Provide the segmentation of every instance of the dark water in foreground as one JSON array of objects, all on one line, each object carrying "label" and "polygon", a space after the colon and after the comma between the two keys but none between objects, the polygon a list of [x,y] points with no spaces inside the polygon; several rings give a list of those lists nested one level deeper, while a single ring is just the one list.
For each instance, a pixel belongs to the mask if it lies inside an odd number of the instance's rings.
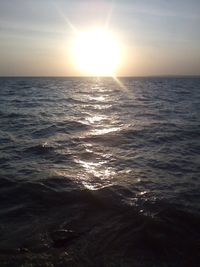
[{"label": "dark water in foreground", "polygon": [[[51,266],[44,263],[41,254],[57,266],[199,266],[200,236],[200,84],[200,78],[121,78],[122,88],[117,82],[107,78],[0,78],[0,253],[5,264],[9,262],[7,255],[15,255],[9,266],[13,266],[14,260],[20,266],[28,256],[37,254],[42,266]],[[49,259],[47,255],[55,253],[60,257],[61,253],[68,253],[61,259]],[[34,266],[40,266],[38,262]]]}]

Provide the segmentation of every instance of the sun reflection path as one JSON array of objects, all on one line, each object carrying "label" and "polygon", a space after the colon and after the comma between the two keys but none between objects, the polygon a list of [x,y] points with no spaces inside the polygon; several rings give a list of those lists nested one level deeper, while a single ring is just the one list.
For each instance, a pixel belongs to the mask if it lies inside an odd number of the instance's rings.
[{"label": "sun reflection path", "polygon": [[[79,173],[79,178],[84,186],[90,190],[97,190],[97,189],[113,185],[115,183],[114,178],[116,175],[116,169],[111,162],[114,158],[114,154],[105,147],[95,142],[88,141],[89,139],[94,137],[103,138],[107,136],[107,134],[112,134],[112,132],[120,131],[120,127],[119,122],[115,116],[117,116],[108,112],[105,106],[107,103],[112,105],[113,99],[112,90],[109,95],[107,88],[102,88],[102,82],[99,80],[95,82],[95,85],[88,95],[88,101],[92,103],[92,105],[88,105],[86,112],[85,120],[90,126],[90,130],[88,131],[81,137],[83,142],[83,151],[77,155],[77,156],[74,160],[76,164],[78,164],[80,168]],[[101,108],[94,109],[98,104]]]},{"label": "sun reflection path", "polygon": [[119,131],[121,128],[119,127],[111,127],[109,128],[95,129],[91,132],[95,135],[103,135],[113,132]]},{"label": "sun reflection path", "polygon": [[77,162],[84,167],[85,170],[89,173],[94,175],[94,176],[99,178],[103,176],[106,178],[106,177],[110,177],[113,174],[115,174],[115,172],[109,169],[105,169],[101,168],[106,162],[106,161],[93,162],[89,162],[81,160],[78,160]]},{"label": "sun reflection path", "polygon": [[91,117],[92,116],[90,116],[85,119],[91,124],[93,124],[97,122],[101,122],[102,120],[106,119],[106,116],[100,115],[95,115]]},{"label": "sun reflection path", "polygon": [[115,175],[115,171],[113,168],[104,166],[107,162],[107,160],[101,161],[100,160],[97,162],[89,161],[77,159],[77,160],[74,161],[77,163],[84,169],[84,173],[82,173],[80,178],[82,179],[82,182],[85,187],[91,190],[97,190],[97,189],[105,187],[110,186],[111,182],[111,177]]}]

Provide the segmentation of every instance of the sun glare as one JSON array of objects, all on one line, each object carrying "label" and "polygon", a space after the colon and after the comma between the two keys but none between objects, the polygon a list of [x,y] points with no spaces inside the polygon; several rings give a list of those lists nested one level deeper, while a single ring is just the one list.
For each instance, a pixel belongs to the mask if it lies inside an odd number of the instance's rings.
[{"label": "sun glare", "polygon": [[78,68],[83,72],[88,75],[103,76],[114,76],[116,70],[120,62],[120,49],[118,43],[111,33],[100,29],[96,29],[90,31],[78,33],[75,41],[73,50],[75,62]]}]

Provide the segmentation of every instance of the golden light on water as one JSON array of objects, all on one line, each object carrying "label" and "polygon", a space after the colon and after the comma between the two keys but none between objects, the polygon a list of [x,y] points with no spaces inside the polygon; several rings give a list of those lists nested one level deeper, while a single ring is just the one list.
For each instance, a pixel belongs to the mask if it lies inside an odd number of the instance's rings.
[{"label": "golden light on water", "polygon": [[77,66],[81,71],[88,75],[103,76],[114,76],[118,66],[119,66],[121,56],[119,43],[111,33],[105,30],[101,29],[93,29],[93,30],[77,33],[74,43],[73,50],[74,59]]}]

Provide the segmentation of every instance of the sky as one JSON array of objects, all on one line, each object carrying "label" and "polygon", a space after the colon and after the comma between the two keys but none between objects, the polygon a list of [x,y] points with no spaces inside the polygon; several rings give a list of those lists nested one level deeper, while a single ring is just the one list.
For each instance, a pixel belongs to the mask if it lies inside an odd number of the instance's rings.
[{"label": "sky", "polygon": [[72,48],[74,37],[74,31],[84,31],[91,28],[100,27],[107,27],[116,37],[120,45],[121,56],[121,60],[117,70],[117,76],[138,76],[161,75],[200,75],[200,0],[103,0],[99,1],[95,0],[0,0],[0,76],[79,76],[84,74],[81,71],[75,64],[72,55]]}]

